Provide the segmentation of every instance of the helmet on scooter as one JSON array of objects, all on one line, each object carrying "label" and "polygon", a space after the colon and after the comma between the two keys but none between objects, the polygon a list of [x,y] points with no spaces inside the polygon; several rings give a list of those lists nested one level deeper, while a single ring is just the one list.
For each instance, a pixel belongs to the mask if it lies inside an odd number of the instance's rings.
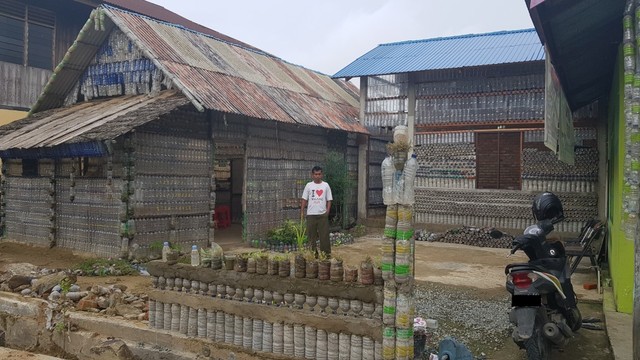
[{"label": "helmet on scooter", "polygon": [[540,194],[539,194],[534,198],[532,208],[533,216],[537,221],[548,220],[555,222],[554,220],[560,220],[564,218],[563,208],[560,199],[554,194],[550,192],[545,192]]}]

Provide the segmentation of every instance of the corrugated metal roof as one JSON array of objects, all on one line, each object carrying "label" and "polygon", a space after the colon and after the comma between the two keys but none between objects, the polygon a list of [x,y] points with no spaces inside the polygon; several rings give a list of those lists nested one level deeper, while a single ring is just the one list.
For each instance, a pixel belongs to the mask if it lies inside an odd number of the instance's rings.
[{"label": "corrugated metal roof", "polygon": [[[197,108],[214,110],[244,115],[257,118],[365,133],[368,131],[357,121],[359,114],[358,92],[344,82],[299,66],[293,65],[271,55],[232,44],[192,30],[112,7],[104,6],[95,11],[62,63],[55,72],[32,111],[36,112],[62,106],[63,100],[82,74],[76,70],[86,68],[98,48],[107,37],[110,27],[118,26],[134,43],[192,102]],[[96,30],[95,21],[101,21],[108,31]]]},{"label": "corrugated metal roof", "polygon": [[523,29],[525,30],[504,31],[481,34],[475,34],[382,44],[357,59],[334,75],[333,78],[344,78],[434,70],[535,61],[544,60],[544,49],[534,29]]},{"label": "corrugated metal roof", "polygon": [[174,90],[160,92],[157,96],[140,95],[134,96],[124,96],[90,101],[77,104],[73,106],[45,111],[0,127],[0,151],[11,149],[30,149],[46,147],[53,147],[64,144],[94,141],[99,141],[113,139],[137,127],[154,120],[180,106],[190,104],[189,100],[179,92]]},{"label": "corrugated metal roof", "polygon": [[[622,28],[625,5],[625,0],[585,0],[581,1],[546,1],[538,4],[530,10],[531,17],[541,37],[545,42],[571,109],[576,110],[598,99],[603,99],[607,97],[611,88],[613,74],[623,33]],[[524,0],[528,7],[536,4],[532,1]]]},{"label": "corrugated metal roof", "polygon": [[194,22],[166,9],[159,5],[143,0],[103,0],[102,2],[124,9],[128,10],[157,19],[163,21],[183,26],[190,29],[206,34],[227,42],[239,45],[258,51],[260,50],[248,44]]}]

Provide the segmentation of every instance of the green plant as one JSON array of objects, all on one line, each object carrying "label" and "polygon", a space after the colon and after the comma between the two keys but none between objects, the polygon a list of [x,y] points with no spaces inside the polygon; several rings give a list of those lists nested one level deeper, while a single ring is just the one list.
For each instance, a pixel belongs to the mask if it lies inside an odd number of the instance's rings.
[{"label": "green plant", "polygon": [[350,175],[344,153],[333,151],[329,151],[326,156],[323,170],[324,180],[330,185],[333,198],[330,215],[334,221],[343,228],[347,226],[348,217],[346,203],[353,193],[356,183],[353,176]]},{"label": "green plant", "polygon": [[271,258],[275,261],[280,262],[280,261],[284,261],[289,259],[289,254],[281,253],[274,253]]},{"label": "green plant", "polygon": [[70,290],[70,289],[73,284],[72,278],[66,277],[60,281],[60,285],[62,294],[67,294]]},{"label": "green plant", "polygon": [[[298,224],[292,220],[285,220],[283,224],[276,228],[272,229],[267,232],[267,239],[270,243],[279,244],[277,243],[289,244],[293,244],[297,239],[297,228]],[[306,226],[305,229],[306,232]]]},{"label": "green plant", "polygon": [[357,224],[349,230],[350,234],[354,237],[360,237],[366,235],[366,227],[362,224]]},{"label": "green plant", "polygon": [[54,330],[59,333],[61,333],[65,330],[66,326],[64,323],[65,322],[57,322],[54,327]]},{"label": "green plant", "polygon": [[316,260],[316,258],[315,254],[312,250],[309,249],[301,251],[302,254],[305,259],[305,260],[310,261]]},{"label": "green plant", "polygon": [[300,222],[293,225],[295,236],[297,246],[298,250],[302,250],[304,246],[304,245],[307,241],[306,228],[306,224],[304,220],[300,220]]},{"label": "green plant", "polygon": [[93,259],[88,259],[73,267],[73,270],[80,270],[84,275],[91,276],[125,275],[135,274],[137,271],[129,262],[123,259],[119,259],[115,260],[102,258],[95,258]]},{"label": "green plant", "polygon": [[[163,247],[164,247],[164,241],[163,241],[158,240],[153,242],[149,245],[149,249],[153,252],[161,252]],[[173,251],[181,251],[181,247],[177,244],[169,243],[170,249]]]},{"label": "green plant", "polygon": [[321,250],[318,254],[318,260],[321,261],[326,261],[330,258],[328,254],[322,251]]}]

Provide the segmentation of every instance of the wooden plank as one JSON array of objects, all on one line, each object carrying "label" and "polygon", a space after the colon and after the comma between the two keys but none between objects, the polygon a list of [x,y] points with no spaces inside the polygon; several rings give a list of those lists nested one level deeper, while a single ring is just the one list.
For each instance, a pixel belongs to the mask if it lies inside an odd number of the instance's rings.
[{"label": "wooden plank", "polygon": [[57,112],[51,116],[45,117],[12,132],[0,138],[0,144],[2,144],[2,149],[8,149],[13,147],[20,142],[19,139],[26,136],[27,139],[34,135],[30,132],[37,130],[49,123],[52,123],[63,117],[67,116],[71,111],[81,111],[92,106],[92,103],[84,103],[72,108]]},{"label": "wooden plank", "polygon": [[58,134],[61,136],[52,137],[44,143],[48,146],[53,146],[61,144],[76,137],[81,134],[89,131],[105,124],[123,115],[138,110],[143,107],[165,99],[176,93],[172,92],[166,92],[159,95],[160,96],[153,97],[143,96],[134,102],[123,104],[112,111],[110,115],[103,118],[97,121],[87,122],[80,124],[82,126],[77,126],[68,132],[63,134]]},{"label": "wooden plank", "polygon": [[[96,121],[109,114],[109,109],[119,103],[130,101],[134,96],[132,95],[123,97],[113,98],[103,102],[96,103],[94,107],[87,109],[86,111],[75,113],[60,120],[53,124],[54,129],[56,130],[55,135],[57,136],[61,132],[63,132],[75,123],[80,124],[86,122]],[[50,135],[43,139],[39,139],[39,146],[46,146],[46,141],[53,137]],[[97,114],[97,116],[89,116],[87,115]]]},{"label": "wooden plank", "polygon": [[110,105],[108,101],[97,103],[89,103],[78,112],[76,107],[72,107],[62,115],[53,120],[47,117],[24,128],[19,130],[21,134],[3,144],[3,148],[29,148],[38,146],[41,139],[45,139],[52,135],[52,131],[57,127],[65,125],[70,119],[74,119],[85,116],[91,113],[96,113],[101,115],[101,109]]},{"label": "wooden plank", "polygon": [[[144,105],[148,98],[144,95],[139,98],[131,99],[134,101],[125,101],[117,105],[110,103],[102,113],[100,117],[90,118],[77,122],[70,126],[58,132],[53,136],[51,136],[43,141],[43,146],[54,146],[63,143],[68,140],[87,131],[87,127],[92,128],[100,125],[129,112],[134,105],[137,108]],[[143,105],[137,106],[142,103]]]}]

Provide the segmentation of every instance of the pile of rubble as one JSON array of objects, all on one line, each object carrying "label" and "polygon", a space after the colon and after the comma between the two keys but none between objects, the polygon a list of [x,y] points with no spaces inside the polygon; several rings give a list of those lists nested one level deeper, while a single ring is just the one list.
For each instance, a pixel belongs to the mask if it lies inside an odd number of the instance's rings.
[{"label": "pile of rubble", "polygon": [[89,288],[83,289],[76,284],[77,277],[73,272],[68,270],[42,269],[27,263],[7,265],[4,273],[0,275],[0,291],[19,293],[26,297],[42,298],[48,300],[52,309],[61,310],[67,310],[72,309],[103,314],[111,316],[121,316],[126,319],[148,320],[148,296],[128,293],[126,285],[118,284],[106,286],[94,285]]}]

